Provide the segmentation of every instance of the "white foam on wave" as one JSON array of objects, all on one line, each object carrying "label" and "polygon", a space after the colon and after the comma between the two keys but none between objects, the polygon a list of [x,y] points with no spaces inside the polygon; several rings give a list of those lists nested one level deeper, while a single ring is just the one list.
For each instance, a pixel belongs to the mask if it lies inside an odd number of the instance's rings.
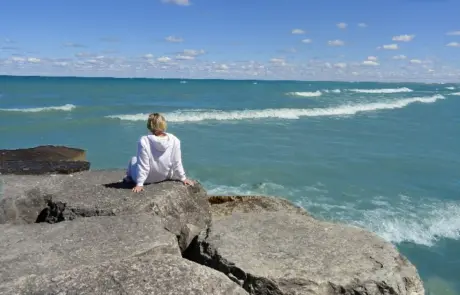
[{"label": "white foam on wave", "polygon": [[455,90],[455,87],[451,87],[453,86],[449,87],[446,87],[446,89],[451,90]]},{"label": "white foam on wave", "polygon": [[326,89],[321,91],[324,91],[322,92],[329,93],[341,93],[341,89],[336,89],[330,90]]},{"label": "white foam on wave", "polygon": [[450,93],[450,95],[459,96],[460,96],[460,92],[455,92],[457,93]]},{"label": "white foam on wave", "polygon": [[[428,97],[418,97],[396,100],[363,104],[349,104],[326,108],[298,109],[290,109],[286,108],[282,109],[246,110],[225,111],[217,110],[210,111],[184,110],[164,114],[169,122],[197,122],[209,120],[226,121],[261,119],[274,118],[294,120],[303,117],[334,116],[341,116],[354,115],[363,112],[369,112],[383,110],[400,109],[414,103],[433,103],[441,99],[446,99],[441,94]],[[145,121],[149,114],[142,113],[140,114],[111,115],[106,118],[130,121]]]},{"label": "white foam on wave", "polygon": [[76,108],[76,106],[72,104],[65,104],[67,105],[57,106],[53,106],[37,108],[14,108],[8,109],[0,108],[0,111],[9,112],[37,112],[56,111],[71,111]]},{"label": "white foam on wave", "polygon": [[403,88],[385,89],[348,89],[348,91],[359,93],[382,94],[398,93],[413,92],[413,90],[406,87],[401,87]]},{"label": "white foam on wave", "polygon": [[290,92],[286,94],[288,95],[304,97],[318,97],[322,95],[322,92],[320,91],[317,91],[313,92]]}]

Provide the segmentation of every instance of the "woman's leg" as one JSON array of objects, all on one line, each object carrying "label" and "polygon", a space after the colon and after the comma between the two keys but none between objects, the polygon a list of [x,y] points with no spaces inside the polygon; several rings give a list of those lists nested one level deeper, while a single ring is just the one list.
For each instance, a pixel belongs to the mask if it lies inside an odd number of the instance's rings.
[{"label": "woman's leg", "polygon": [[126,176],[123,180],[125,181],[132,182],[137,178],[137,169],[136,165],[137,161],[137,157],[132,157],[128,164],[128,167],[126,172]]}]

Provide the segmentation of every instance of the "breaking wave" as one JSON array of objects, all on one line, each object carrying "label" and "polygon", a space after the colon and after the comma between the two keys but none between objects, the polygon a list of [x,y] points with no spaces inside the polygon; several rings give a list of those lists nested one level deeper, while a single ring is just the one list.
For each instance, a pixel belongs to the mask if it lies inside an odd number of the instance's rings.
[{"label": "breaking wave", "polygon": [[322,92],[320,91],[317,91],[313,92],[290,92],[286,94],[289,95],[296,96],[307,97],[318,97],[322,95]]},{"label": "breaking wave", "polygon": [[328,93],[341,93],[341,90],[340,89],[326,90],[328,89],[324,90],[323,91],[323,92]]},{"label": "breaking wave", "polygon": [[450,95],[460,96],[460,92],[455,92],[457,93],[450,93]]},{"label": "breaking wave", "polygon": [[[341,116],[354,115],[363,112],[369,112],[381,110],[400,109],[414,103],[433,103],[441,99],[446,99],[441,95],[436,95],[429,97],[417,97],[390,101],[361,104],[349,104],[326,108],[298,109],[281,108],[281,109],[245,110],[226,111],[218,110],[207,111],[191,110],[182,110],[164,114],[169,122],[196,122],[209,120],[226,121],[262,119],[272,118],[287,119],[298,119],[302,117],[335,116]],[[149,114],[140,113],[142,114],[134,114],[114,115],[106,116],[106,118],[116,119],[130,121],[145,121]]]},{"label": "breaking wave", "polygon": [[56,111],[71,111],[76,108],[76,106],[72,104],[65,104],[67,105],[57,106],[53,106],[37,108],[18,108],[4,109],[0,109],[0,111],[7,112],[37,112]]},{"label": "breaking wave", "polygon": [[413,90],[405,87],[401,88],[387,89],[349,89],[348,91],[359,93],[363,93],[380,94],[399,93],[409,92],[413,92]]},{"label": "breaking wave", "polygon": [[453,86],[449,87],[446,87],[446,89],[451,90],[455,90],[455,87],[451,87]]}]

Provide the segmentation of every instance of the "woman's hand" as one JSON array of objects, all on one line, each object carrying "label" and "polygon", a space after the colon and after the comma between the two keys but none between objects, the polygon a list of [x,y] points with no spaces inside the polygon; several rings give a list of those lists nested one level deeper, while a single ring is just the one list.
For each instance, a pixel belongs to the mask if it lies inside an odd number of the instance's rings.
[{"label": "woman's hand", "polygon": [[143,186],[135,186],[132,190],[133,192],[138,193],[144,190]]},{"label": "woman's hand", "polygon": [[186,179],[182,181],[184,182],[183,183],[186,185],[188,185],[193,186],[194,184],[194,182],[192,180]]}]

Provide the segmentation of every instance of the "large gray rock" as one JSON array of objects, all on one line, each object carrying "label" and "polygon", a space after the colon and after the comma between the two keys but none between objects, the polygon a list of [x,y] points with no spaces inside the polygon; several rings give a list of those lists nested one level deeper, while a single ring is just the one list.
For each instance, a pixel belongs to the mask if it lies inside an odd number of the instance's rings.
[{"label": "large gray rock", "polygon": [[172,254],[180,256],[180,252],[175,236],[163,228],[159,217],[145,214],[110,217],[99,217],[83,218],[70,222],[63,222],[55,224],[44,223],[24,225],[0,225],[0,284],[29,275],[55,274],[82,266],[93,266],[109,260],[138,256]]},{"label": "large gray rock", "polygon": [[261,196],[209,196],[208,200],[212,207],[211,211],[213,220],[230,215],[237,212],[242,213],[258,213],[262,214],[264,212],[276,212],[280,211],[305,215],[310,216],[303,208],[296,206],[287,200],[279,197]]},{"label": "large gray rock", "polygon": [[209,226],[211,221],[210,205],[207,200],[206,192],[199,183],[191,187],[175,181],[169,181],[145,186],[145,191],[136,194],[131,191],[131,187],[120,182],[124,175],[124,170],[110,170],[105,171],[93,171],[83,172],[72,175],[39,176],[7,175],[3,176],[5,197],[0,203],[0,223],[8,223],[19,224],[35,222],[40,213],[46,216],[48,212],[42,212],[43,208],[51,212],[54,206],[65,209],[55,213],[59,215],[52,218],[45,218],[41,221],[53,220],[57,221],[70,220],[81,217],[98,216],[112,216],[134,214],[147,212],[161,217],[164,227],[176,235],[179,239],[181,249],[185,250],[193,238],[202,230]]},{"label": "large gray rock", "polygon": [[248,293],[221,273],[173,255],[166,255],[162,256],[147,256],[106,262],[96,266],[85,266],[54,274],[22,277],[6,284],[0,286],[0,293],[6,295],[16,295],[21,294],[33,295],[44,294],[49,295],[72,294],[110,294],[133,295],[137,294],[176,295],[196,295],[200,294],[207,295],[243,295]]},{"label": "large gray rock", "polygon": [[186,253],[187,258],[225,273],[233,280],[241,285],[251,294],[289,295],[300,294],[341,294],[358,295],[389,294],[420,295],[424,294],[424,289],[415,267],[399,254],[393,245],[362,229],[319,221],[305,215],[280,211],[278,212],[246,213],[236,212],[213,221],[213,225],[209,230],[202,232]]}]

